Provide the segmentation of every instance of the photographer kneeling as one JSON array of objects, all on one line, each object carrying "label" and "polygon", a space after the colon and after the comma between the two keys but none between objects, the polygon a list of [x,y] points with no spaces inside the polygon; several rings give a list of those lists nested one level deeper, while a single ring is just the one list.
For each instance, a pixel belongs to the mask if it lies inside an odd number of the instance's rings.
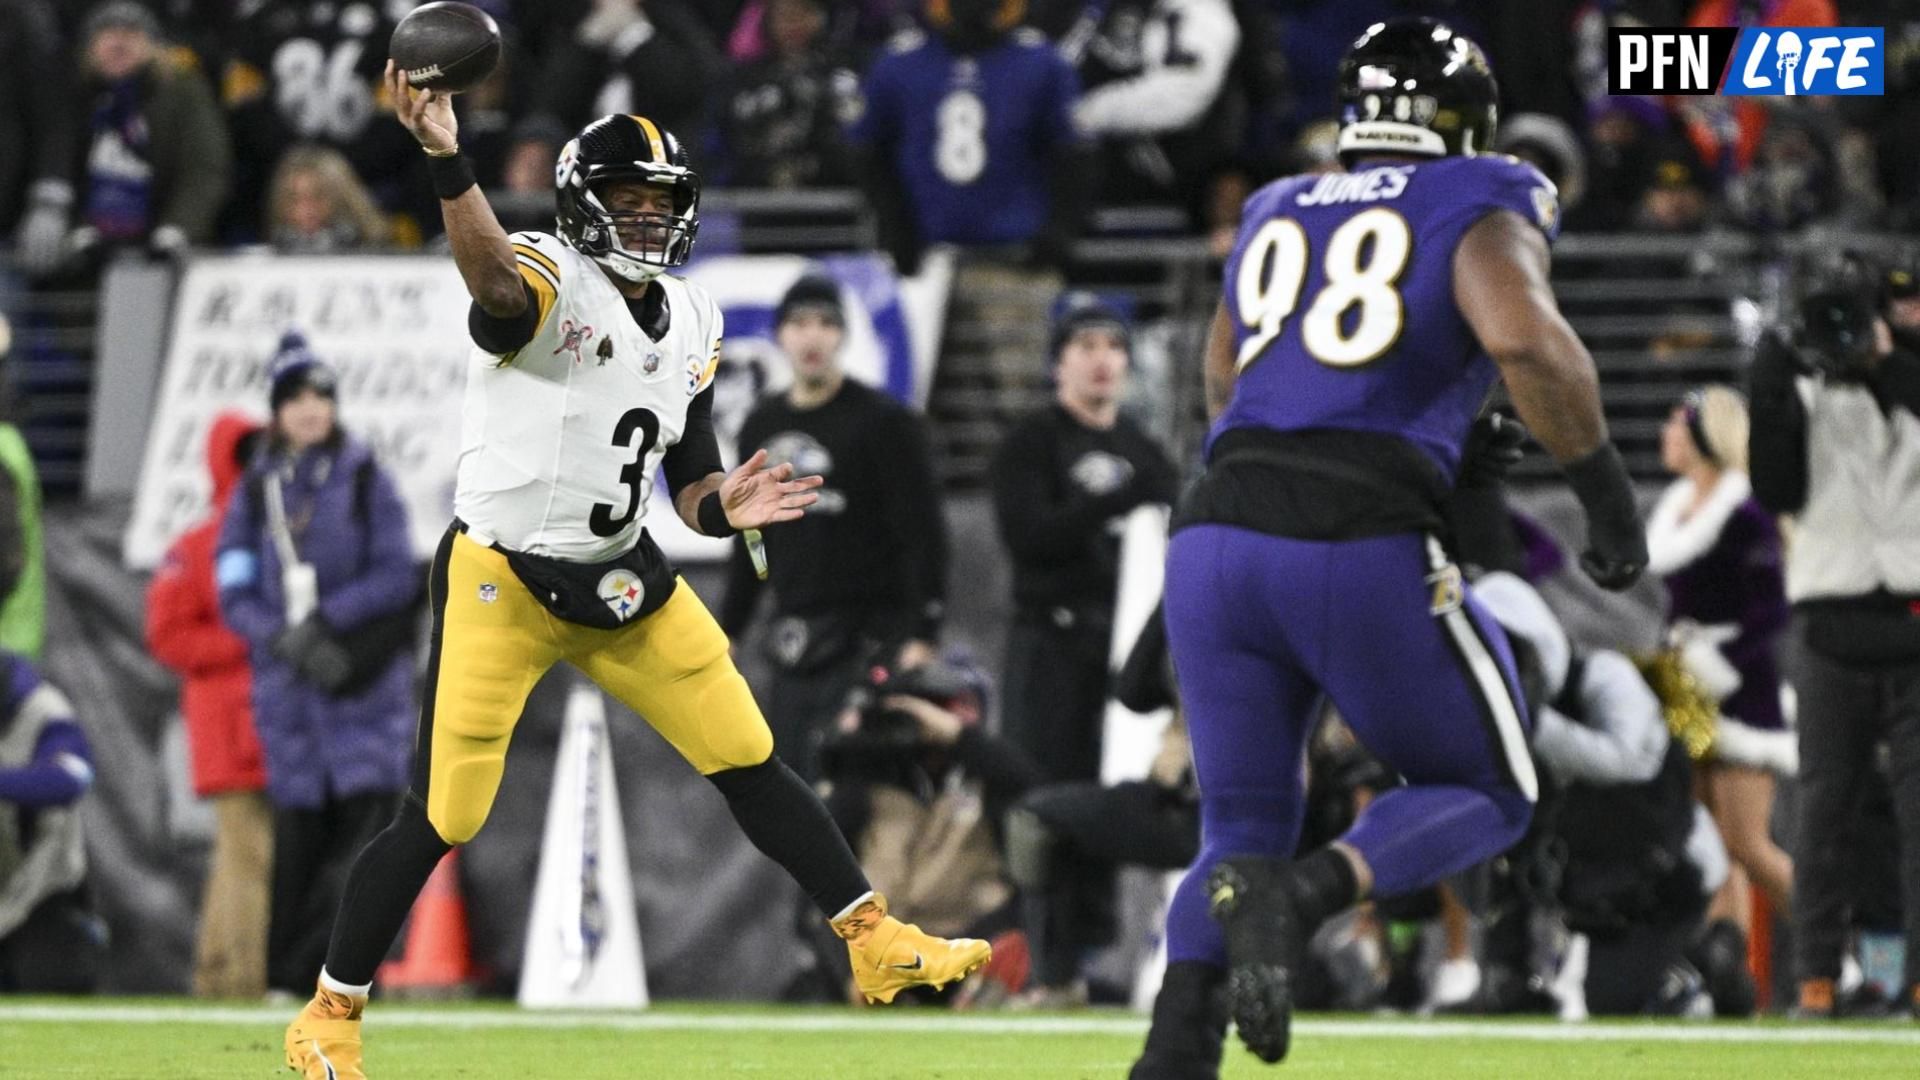
[{"label": "photographer kneeling", "polygon": [[[1786,587],[1793,611],[1793,677],[1798,697],[1800,820],[1795,846],[1793,926],[1801,1015],[1831,1016],[1848,926],[1849,846],[1836,841],[1851,834],[1880,741],[1889,743],[1891,784],[1902,849],[1901,878],[1908,897],[1920,897],[1920,357],[1896,346],[1894,333],[1879,309],[1878,284],[1856,264],[1801,299],[1794,335],[1770,334],[1757,351],[1751,375],[1750,463],[1755,496],[1769,511],[1797,516],[1786,564]],[[1905,1001],[1920,1014],[1920,902],[1906,906]]]},{"label": "photographer kneeling", "polygon": [[[1020,747],[984,730],[990,685],[986,675],[970,663],[950,653],[939,660],[895,673],[876,667],[820,751],[829,809],[851,844],[875,890],[884,890],[899,918],[911,919],[931,933],[950,932],[989,940],[1017,925],[1015,890],[1008,877],[999,824],[1012,804],[1045,776]],[[996,959],[978,981],[985,984],[1000,969],[1020,979],[1013,953],[996,945]]]},{"label": "photographer kneeling", "polygon": [[1692,797],[1691,770],[1683,746],[1670,737],[1660,701],[1631,661],[1613,650],[1577,648],[1539,594],[1515,575],[1494,572],[1475,582],[1476,596],[1507,633],[1534,722],[1532,748],[1543,778],[1542,798],[1526,840],[1502,860],[1512,880],[1498,891],[1487,946],[1489,971],[1479,1007],[1488,1011],[1523,1011],[1544,1006],[1545,971],[1536,971],[1527,929],[1535,911],[1557,915],[1575,938],[1562,959],[1552,991],[1563,1015],[1682,1015],[1711,1006],[1726,1016],[1751,1013],[1753,989],[1744,972],[1745,943],[1731,923],[1709,931],[1704,920],[1709,897],[1726,877],[1727,856],[1711,820]]}]

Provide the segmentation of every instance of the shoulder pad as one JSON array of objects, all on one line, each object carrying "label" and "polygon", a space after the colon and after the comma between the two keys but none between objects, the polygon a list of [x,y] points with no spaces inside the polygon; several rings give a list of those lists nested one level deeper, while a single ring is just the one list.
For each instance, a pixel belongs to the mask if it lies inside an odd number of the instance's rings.
[{"label": "shoulder pad", "polygon": [[535,231],[523,231],[509,234],[511,244],[528,246],[544,253],[555,253],[566,247],[566,243],[550,233]]},{"label": "shoulder pad", "polygon": [[1557,236],[1560,223],[1559,193],[1553,182],[1532,165],[1520,159],[1504,154],[1489,154],[1459,160],[1466,162],[1482,188],[1474,197],[1519,213],[1530,221],[1551,239]]},{"label": "shoulder pad", "polygon": [[563,241],[547,233],[527,231],[511,234],[509,238],[518,261],[546,271],[553,279],[556,286],[564,279],[567,262],[565,255],[569,249]]},{"label": "shoulder pad", "polygon": [[1504,153],[1481,155],[1482,159],[1497,167],[1500,172],[1513,177],[1515,182],[1546,187],[1557,195],[1557,187],[1534,165],[1520,158]]}]

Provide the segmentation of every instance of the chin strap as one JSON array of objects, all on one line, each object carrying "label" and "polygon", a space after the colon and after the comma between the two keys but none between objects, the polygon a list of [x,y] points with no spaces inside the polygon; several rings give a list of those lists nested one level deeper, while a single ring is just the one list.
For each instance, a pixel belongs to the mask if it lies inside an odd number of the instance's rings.
[{"label": "chin strap", "polygon": [[636,259],[610,252],[592,257],[595,262],[611,273],[625,280],[636,283],[650,282],[665,272],[667,268],[646,263]]}]

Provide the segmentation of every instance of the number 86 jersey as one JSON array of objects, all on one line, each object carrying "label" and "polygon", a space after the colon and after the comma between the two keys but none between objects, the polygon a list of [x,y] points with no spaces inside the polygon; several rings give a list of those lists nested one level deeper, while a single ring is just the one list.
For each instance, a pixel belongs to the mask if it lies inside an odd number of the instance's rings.
[{"label": "number 86 jersey", "polygon": [[702,288],[662,273],[651,286],[664,292],[669,325],[657,342],[637,324],[626,299],[593,261],[547,234],[519,233],[511,237],[520,272],[540,305],[540,325],[528,345],[501,356],[476,347],[469,362],[454,510],[474,531],[516,550],[573,561],[598,562],[622,554],[637,544],[653,479],[665,453],[685,431],[689,405],[713,382],[724,327],[720,309]]},{"label": "number 86 jersey", "polygon": [[1554,185],[1528,164],[1500,155],[1376,165],[1351,172],[1293,177],[1275,182],[1250,196],[1226,270],[1224,300],[1234,331],[1237,376],[1231,401],[1215,425],[1208,444],[1232,428],[1357,430],[1399,436],[1417,446],[1451,479],[1468,429],[1498,374],[1455,305],[1452,279],[1455,249],[1471,225],[1499,209],[1516,211],[1553,239],[1559,226]]}]

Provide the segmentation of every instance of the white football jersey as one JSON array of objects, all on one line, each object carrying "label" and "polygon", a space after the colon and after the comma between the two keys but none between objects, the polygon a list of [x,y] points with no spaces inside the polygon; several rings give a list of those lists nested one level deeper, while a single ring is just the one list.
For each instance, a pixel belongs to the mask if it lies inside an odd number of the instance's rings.
[{"label": "white football jersey", "polygon": [[683,435],[689,404],[715,378],[723,329],[722,313],[706,291],[663,273],[652,287],[663,289],[669,313],[669,331],[656,343],[636,324],[625,299],[595,262],[549,234],[517,233],[511,238],[522,275],[538,297],[542,320],[531,342],[505,356],[474,348],[465,396],[454,511],[474,532],[517,550],[574,561],[604,561],[631,549],[638,539],[653,482],[665,451]]}]

